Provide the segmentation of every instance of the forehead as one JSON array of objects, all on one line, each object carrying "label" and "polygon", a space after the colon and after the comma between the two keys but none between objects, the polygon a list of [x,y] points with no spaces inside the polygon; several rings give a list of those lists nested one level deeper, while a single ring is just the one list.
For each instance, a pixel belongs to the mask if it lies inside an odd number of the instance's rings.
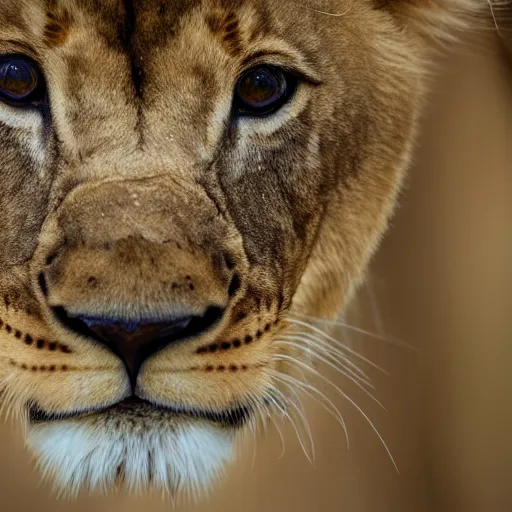
[{"label": "forehead", "polygon": [[205,36],[216,37],[228,52],[234,54],[240,53],[244,42],[252,42],[270,32],[279,32],[277,26],[272,26],[270,8],[264,0],[17,0],[0,0],[0,38],[6,40],[13,39],[17,42],[31,44],[39,50],[55,49],[72,40],[76,45],[81,39],[86,47],[93,39],[105,46],[117,50],[122,49],[134,54],[143,53],[144,49],[164,48],[179,36],[187,26],[195,32],[196,39]]}]

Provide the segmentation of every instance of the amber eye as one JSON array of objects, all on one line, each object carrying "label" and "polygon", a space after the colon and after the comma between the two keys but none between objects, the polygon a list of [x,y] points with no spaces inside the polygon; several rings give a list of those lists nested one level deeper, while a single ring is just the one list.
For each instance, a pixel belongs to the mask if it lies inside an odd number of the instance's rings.
[{"label": "amber eye", "polygon": [[37,103],[43,99],[45,93],[44,88],[44,80],[40,71],[36,63],[30,58],[23,56],[0,56],[0,100],[14,106],[23,106]]},{"label": "amber eye", "polygon": [[278,68],[270,66],[259,66],[251,69],[243,73],[238,82],[235,91],[235,104],[239,113],[247,115],[267,115],[275,111],[283,105],[294,91],[297,80],[289,76],[283,71]]}]

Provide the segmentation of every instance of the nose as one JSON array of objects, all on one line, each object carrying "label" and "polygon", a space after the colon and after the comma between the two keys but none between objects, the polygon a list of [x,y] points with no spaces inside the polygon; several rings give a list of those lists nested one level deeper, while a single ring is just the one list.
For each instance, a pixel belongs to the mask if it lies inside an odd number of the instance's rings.
[{"label": "nose", "polygon": [[97,340],[105,345],[123,361],[130,376],[133,385],[134,384],[142,363],[153,354],[171,344],[199,335],[210,328],[221,318],[223,311],[218,307],[210,307],[206,309],[203,315],[190,315],[167,319],[163,321],[129,321],[122,319],[103,317],[93,317],[86,315],[75,314],[71,316],[63,307],[53,308],[60,321],[70,329],[80,334]]}]

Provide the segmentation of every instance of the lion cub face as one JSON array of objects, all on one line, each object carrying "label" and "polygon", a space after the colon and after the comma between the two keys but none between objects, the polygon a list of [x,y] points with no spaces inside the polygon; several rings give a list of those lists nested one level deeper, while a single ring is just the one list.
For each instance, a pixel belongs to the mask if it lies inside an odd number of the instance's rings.
[{"label": "lion cub face", "polygon": [[[0,379],[5,407],[28,421],[28,443],[64,490],[154,487],[196,492],[216,476],[230,457],[233,436],[287,394],[278,375],[287,373],[285,347],[278,341],[296,327],[301,314],[336,316],[359,279],[390,212],[408,160],[423,83],[423,35],[407,23],[407,11],[382,7],[365,0],[305,5],[276,1],[186,1],[0,0],[0,351]],[[314,9],[344,14],[329,17]]]}]

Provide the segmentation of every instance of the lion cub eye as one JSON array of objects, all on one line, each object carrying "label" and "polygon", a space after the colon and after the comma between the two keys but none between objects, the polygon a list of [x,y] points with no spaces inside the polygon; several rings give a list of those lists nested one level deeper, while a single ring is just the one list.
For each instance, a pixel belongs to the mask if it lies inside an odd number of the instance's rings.
[{"label": "lion cub eye", "polygon": [[269,66],[258,66],[244,72],[239,79],[235,89],[235,106],[238,113],[244,115],[261,116],[271,114],[283,106],[293,93],[296,87],[297,79],[277,67]]},{"label": "lion cub eye", "polygon": [[32,104],[36,104],[42,100],[45,94],[44,79],[36,63],[28,57],[24,56],[0,56],[0,100],[12,106],[24,106]]}]

